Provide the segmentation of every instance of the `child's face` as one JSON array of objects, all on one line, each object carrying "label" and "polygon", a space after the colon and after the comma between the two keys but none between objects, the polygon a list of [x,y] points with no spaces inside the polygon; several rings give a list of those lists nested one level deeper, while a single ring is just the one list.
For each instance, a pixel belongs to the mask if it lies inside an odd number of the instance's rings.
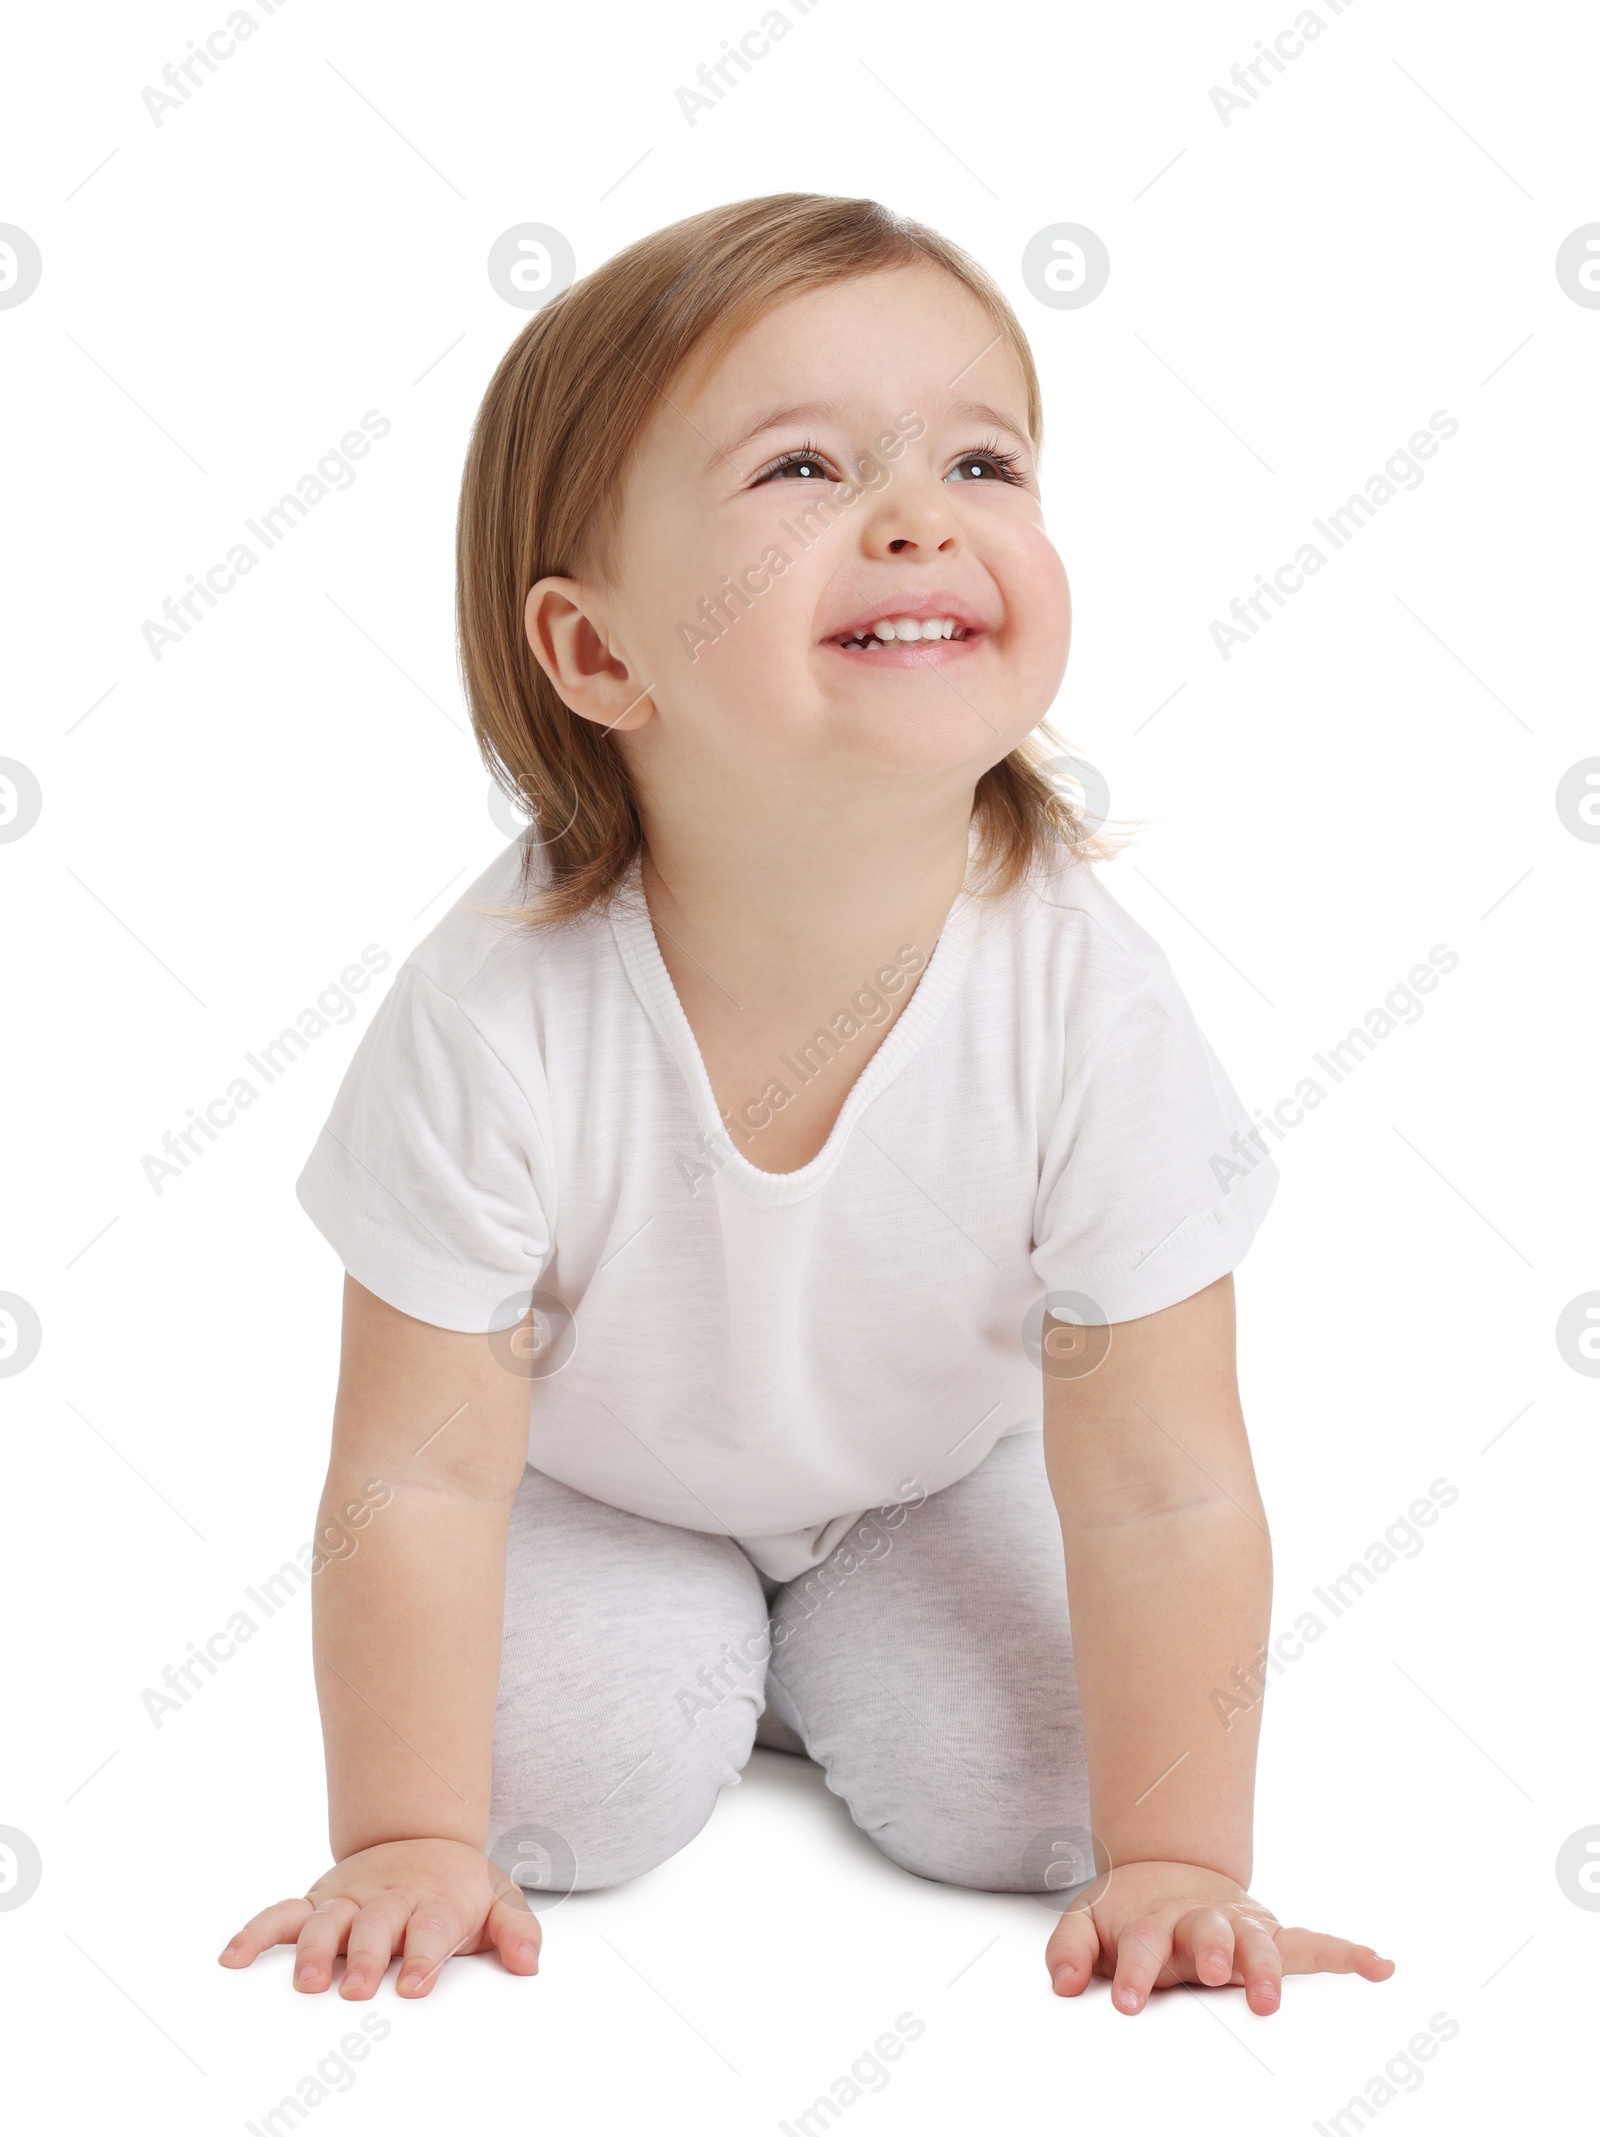
[{"label": "child's face", "polygon": [[[1067,662],[1071,611],[1064,567],[1044,528],[1020,369],[982,304],[942,269],[920,266],[848,280],[789,300],[759,320],[703,375],[680,379],[647,431],[626,483],[614,577],[603,587],[584,581],[583,604],[613,657],[563,662],[556,682],[568,704],[616,729],[646,801],[656,781],[710,780],[788,794],[912,772],[955,794],[1013,749],[1048,711]],[[884,639],[874,624],[940,618],[954,622],[953,636]],[[564,635],[576,655],[581,626]]]}]

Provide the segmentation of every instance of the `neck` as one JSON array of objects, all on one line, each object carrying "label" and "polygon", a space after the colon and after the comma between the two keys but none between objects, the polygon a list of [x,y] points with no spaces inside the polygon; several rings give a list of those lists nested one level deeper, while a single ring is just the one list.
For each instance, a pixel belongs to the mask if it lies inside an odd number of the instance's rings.
[{"label": "neck", "polygon": [[771,978],[831,980],[879,965],[905,942],[929,955],[966,877],[972,801],[968,791],[947,794],[890,822],[883,806],[807,810],[780,796],[740,799],[739,807],[682,812],[639,804],[647,844],[641,879],[653,922],[711,974],[749,988]]}]

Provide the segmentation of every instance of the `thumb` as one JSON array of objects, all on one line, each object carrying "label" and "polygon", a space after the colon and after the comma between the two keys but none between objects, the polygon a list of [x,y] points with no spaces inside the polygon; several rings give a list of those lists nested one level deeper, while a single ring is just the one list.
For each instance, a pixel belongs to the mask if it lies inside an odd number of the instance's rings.
[{"label": "thumb", "polygon": [[1100,1941],[1091,1910],[1085,1908],[1063,1914],[1047,1945],[1045,1957],[1055,1992],[1064,1995],[1079,1995],[1091,1980],[1100,1950]]},{"label": "thumb", "polygon": [[507,1970],[521,1974],[535,1974],[538,1970],[539,1951],[542,1939],[538,1918],[524,1902],[497,1898],[491,1906],[484,1927],[480,1949],[495,1946]]}]

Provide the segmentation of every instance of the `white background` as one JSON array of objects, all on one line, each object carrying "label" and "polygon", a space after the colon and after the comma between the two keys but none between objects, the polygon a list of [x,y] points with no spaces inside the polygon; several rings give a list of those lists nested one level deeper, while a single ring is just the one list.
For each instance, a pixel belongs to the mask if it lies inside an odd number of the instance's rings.
[{"label": "white background", "polygon": [[[846,2110],[848,2137],[1019,2120],[1280,2133],[1335,2113],[1437,2011],[1460,2025],[1416,2090],[1375,2114],[1385,2132],[1495,2127],[1578,2076],[1600,1921],[1557,1886],[1557,1848],[1599,1818],[1590,1615],[1597,1385],[1558,1352],[1557,1315],[1600,1282],[1593,1130],[1595,885],[1600,853],[1557,816],[1557,780],[1599,750],[1593,608],[1599,318],[1557,285],[1557,245],[1600,214],[1593,111],[1600,27],[1582,7],[1355,2],[1225,127],[1207,92],[1294,19],[1293,1],[1051,10],[821,3],[691,128],[674,91],[760,18],[760,0],[666,7],[284,5],[158,128],[140,94],[227,14],[194,1],[12,19],[0,213],[40,246],[41,285],[1,318],[9,756],[41,782],[41,819],[0,854],[10,1020],[1,1284],[40,1316],[40,1355],[3,1384],[8,1710],[0,1815],[40,1849],[40,1889],[0,1918],[0,1967],[26,2126],[227,2132],[268,2111],[371,2009],[393,2030],[306,2125],[329,2135],[510,2114],[512,2126],[758,2133],[796,2116],[903,2010],[926,2023],[885,2089]],[[339,1269],[291,1193],[379,987],[158,1196],[140,1164],[370,942],[401,958],[501,846],[452,661],[453,513],[469,420],[499,354],[525,322],[488,283],[489,246],[512,223],[554,224],[586,271],[641,233],[713,203],[793,187],[876,197],[941,228],[999,276],[1031,335],[1047,393],[1046,511],[1075,586],[1076,644],[1055,721],[1146,830],[1106,880],[1163,945],[1246,1102],[1272,1105],[1436,943],[1460,966],[1277,1151],[1284,1187],[1240,1278],[1243,1388],[1276,1542],[1278,1627],[1441,1476],[1460,1499],[1275,1687],[1266,1714],[1255,1891],[1284,1918],[1368,1939],[1399,1962],[1391,1981],[1295,1980],[1267,2023],[1231,1992],[1170,1991],[1136,2020],[1048,1994],[1041,1905],[922,1883],[879,1858],[811,1768],[763,1752],[688,1850],[639,1884],[555,1909],[538,1980],[458,1960],[421,2005],[295,1997],[286,1952],[232,1975],[214,1955],[246,1915],[322,1870],[327,1844],[303,1594],[157,1730],[139,1697],[310,1535],[336,1366]],[[331,496],[159,662],[140,630],[371,408],[393,422],[348,492]],[[1208,627],[1440,408],[1460,432],[1254,639],[1223,662]],[[1099,232],[1113,271],[1091,307],[1050,310],[1021,281],[1024,244],[1061,220]]]}]

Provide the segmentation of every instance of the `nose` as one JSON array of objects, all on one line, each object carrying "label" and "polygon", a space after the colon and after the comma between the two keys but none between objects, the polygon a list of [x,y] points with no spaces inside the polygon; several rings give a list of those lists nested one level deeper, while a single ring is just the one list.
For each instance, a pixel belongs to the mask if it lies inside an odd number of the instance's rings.
[{"label": "nose", "polygon": [[949,555],[958,545],[957,525],[944,484],[917,478],[907,471],[897,475],[895,485],[877,501],[863,537],[869,554],[909,559]]}]

